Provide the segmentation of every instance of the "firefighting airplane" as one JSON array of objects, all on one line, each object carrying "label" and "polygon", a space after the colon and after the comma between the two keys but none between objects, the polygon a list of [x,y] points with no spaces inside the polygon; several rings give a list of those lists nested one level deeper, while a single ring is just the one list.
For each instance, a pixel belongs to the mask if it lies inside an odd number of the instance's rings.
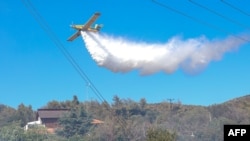
[{"label": "firefighting airplane", "polygon": [[72,41],[78,37],[80,34],[81,36],[81,31],[84,31],[97,32],[100,30],[103,25],[97,24],[93,27],[91,27],[91,26],[100,15],[99,11],[98,13],[97,11],[89,20],[86,24],[82,25],[71,25],[71,27],[77,30],[79,30],[75,33],[70,37],[69,37],[67,41]]}]

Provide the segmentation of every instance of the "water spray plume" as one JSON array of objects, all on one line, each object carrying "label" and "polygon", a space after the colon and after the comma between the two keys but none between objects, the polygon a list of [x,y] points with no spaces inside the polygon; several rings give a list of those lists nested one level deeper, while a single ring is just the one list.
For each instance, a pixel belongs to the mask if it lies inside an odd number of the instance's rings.
[{"label": "water spray plume", "polygon": [[85,43],[86,47],[90,54],[93,59],[99,66],[104,67],[114,72],[120,72],[124,73],[133,70],[139,70],[141,75],[147,75],[162,71],[166,73],[172,73],[178,69],[182,69],[187,72],[191,73],[199,71],[206,67],[211,61],[215,61],[220,60],[225,53],[232,50],[236,49],[248,41],[243,40],[230,36],[224,39],[210,40],[203,36],[199,37],[200,38],[183,39],[177,36],[170,39],[165,43],[154,43],[138,42],[129,40],[119,37],[113,37],[108,35],[97,33],[86,32],[82,32],[82,36]]}]

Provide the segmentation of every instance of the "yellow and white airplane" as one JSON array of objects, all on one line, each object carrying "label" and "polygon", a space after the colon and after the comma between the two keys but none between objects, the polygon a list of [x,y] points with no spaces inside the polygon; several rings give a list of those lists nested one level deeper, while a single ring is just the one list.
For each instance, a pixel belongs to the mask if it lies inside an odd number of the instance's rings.
[{"label": "yellow and white airplane", "polygon": [[96,20],[100,15],[99,11],[98,13],[97,11],[88,21],[86,24],[82,25],[71,25],[71,27],[79,31],[77,31],[77,32],[72,35],[72,36],[68,38],[68,41],[72,41],[80,35],[81,35],[81,31],[84,31],[97,32],[101,29],[103,25],[99,24],[97,24],[93,27],[90,26],[96,21]]}]

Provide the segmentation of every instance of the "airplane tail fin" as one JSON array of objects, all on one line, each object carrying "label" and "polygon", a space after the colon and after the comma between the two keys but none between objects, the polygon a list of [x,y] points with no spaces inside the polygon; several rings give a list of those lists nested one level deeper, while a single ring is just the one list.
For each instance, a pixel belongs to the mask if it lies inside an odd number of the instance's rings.
[{"label": "airplane tail fin", "polygon": [[95,27],[95,28],[98,32],[103,26],[103,24],[96,24]]}]

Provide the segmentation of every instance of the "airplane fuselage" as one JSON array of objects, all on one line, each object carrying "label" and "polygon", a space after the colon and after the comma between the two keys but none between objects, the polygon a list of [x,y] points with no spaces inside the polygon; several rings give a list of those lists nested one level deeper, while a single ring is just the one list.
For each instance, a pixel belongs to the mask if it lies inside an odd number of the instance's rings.
[{"label": "airplane fuselage", "polygon": [[98,28],[94,27],[85,28],[85,26],[83,25],[72,25],[72,28],[77,29],[75,30],[85,31],[98,32],[100,30]]},{"label": "airplane fuselage", "polygon": [[97,12],[85,23],[87,24],[81,25],[71,25],[71,27],[77,30],[73,35],[68,38],[68,41],[72,41],[77,38],[77,37],[81,35],[81,31],[84,31],[97,32],[101,29],[102,25],[96,24],[95,26],[91,26],[100,15],[100,14],[101,13]]}]

